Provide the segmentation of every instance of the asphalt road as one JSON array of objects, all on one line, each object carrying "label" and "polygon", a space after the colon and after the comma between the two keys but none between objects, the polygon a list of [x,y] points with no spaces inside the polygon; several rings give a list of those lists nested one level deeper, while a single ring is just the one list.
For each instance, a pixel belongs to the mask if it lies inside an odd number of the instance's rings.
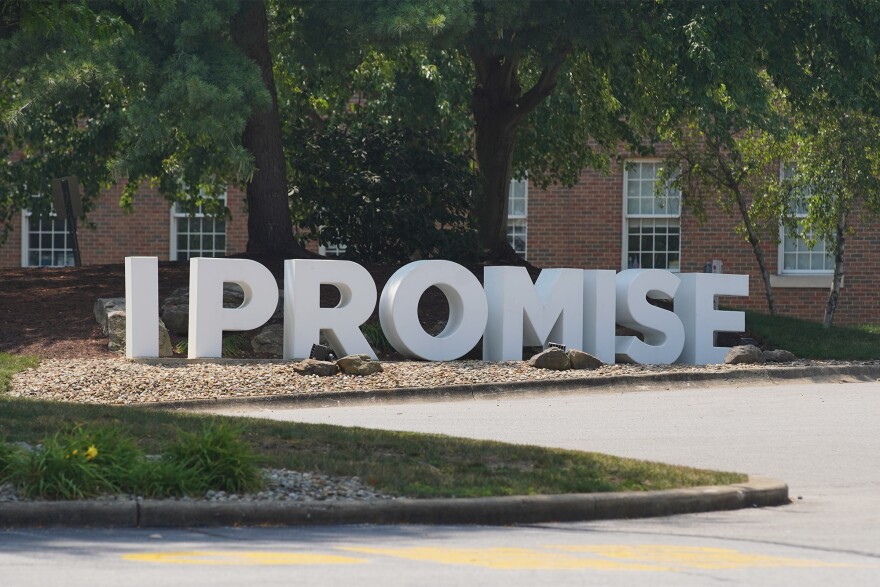
[{"label": "asphalt road", "polygon": [[221,529],[208,531],[80,530],[13,531],[0,535],[0,585],[213,585],[475,585],[583,585],[587,583],[606,585],[880,585],[880,383],[663,390],[456,402],[287,410],[253,409],[234,413],[280,419],[429,432],[596,451],[683,464],[763,474],[788,481],[794,501],[790,506],[653,519],[496,528],[478,527],[350,527],[298,529]]}]

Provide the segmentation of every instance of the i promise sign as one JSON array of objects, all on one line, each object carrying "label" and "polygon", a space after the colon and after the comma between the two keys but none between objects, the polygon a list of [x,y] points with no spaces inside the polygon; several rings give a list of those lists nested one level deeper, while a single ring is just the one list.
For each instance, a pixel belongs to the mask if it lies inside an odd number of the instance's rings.
[{"label": "i promise sign", "polygon": [[[748,275],[677,274],[655,269],[610,270],[544,269],[534,284],[524,267],[485,267],[483,286],[468,269],[446,260],[420,260],[404,266],[390,278],[379,298],[374,280],[367,270],[354,262],[337,260],[288,260],[284,262],[283,355],[285,359],[305,358],[323,333],[338,356],[357,354],[376,355],[359,328],[371,315],[378,299],[380,325],[392,346],[405,357],[435,361],[456,360],[470,351],[482,339],[484,361],[521,360],[523,346],[544,346],[551,341],[584,350],[610,365],[618,358],[645,364],[667,364],[677,362],[696,365],[722,363],[728,349],[714,346],[714,332],[743,332],[745,325],[744,312],[714,310],[715,296],[748,296]],[[221,358],[222,332],[257,329],[271,317],[278,303],[277,283],[269,270],[253,260],[197,258],[190,261],[190,282],[188,358]],[[158,358],[158,257],[128,257],[125,261],[126,301],[126,353],[129,358]],[[435,337],[424,330],[418,319],[418,304],[424,292],[433,285],[441,290],[449,302],[449,317],[445,329]],[[244,302],[238,308],[223,308],[223,283],[237,283],[244,291]],[[329,284],[339,290],[341,299],[335,308],[320,307],[320,286]],[[674,312],[651,304],[648,299],[673,299]],[[628,327],[643,336],[615,336],[616,325]]]}]

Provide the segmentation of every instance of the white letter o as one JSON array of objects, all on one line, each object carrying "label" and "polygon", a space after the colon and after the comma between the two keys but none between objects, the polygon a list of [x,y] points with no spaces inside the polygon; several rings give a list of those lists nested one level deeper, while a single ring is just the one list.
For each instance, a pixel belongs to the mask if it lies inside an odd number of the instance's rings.
[{"label": "white letter o", "polygon": [[[485,293],[479,282],[470,271],[455,263],[443,260],[424,260],[407,264],[392,275],[382,292],[379,304],[379,317],[382,328],[390,344],[404,356],[434,361],[454,360],[469,352],[479,341],[483,334],[488,318],[488,309]],[[446,296],[450,310],[448,322],[444,330],[436,336],[432,336],[423,329],[418,318],[418,303],[425,291],[432,286],[438,287]]]}]

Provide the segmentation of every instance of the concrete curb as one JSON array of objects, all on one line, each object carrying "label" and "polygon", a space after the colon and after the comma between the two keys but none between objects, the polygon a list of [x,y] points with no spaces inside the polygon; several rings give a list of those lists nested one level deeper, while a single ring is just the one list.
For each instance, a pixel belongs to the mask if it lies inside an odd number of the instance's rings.
[{"label": "concrete curb", "polygon": [[142,527],[282,526],[360,524],[458,524],[503,525],[636,518],[781,505],[789,503],[788,488],[784,482],[761,476],[752,476],[747,483],[658,491],[446,499],[400,499],[391,501],[296,504],[288,502],[218,502],[151,500],[123,501],[0,502],[0,527]]},{"label": "concrete curb", "polygon": [[143,407],[164,409],[207,410],[230,407],[259,406],[325,407],[335,405],[358,405],[380,403],[398,403],[414,401],[457,401],[463,399],[485,399],[523,395],[621,391],[633,391],[690,385],[720,386],[733,385],[770,385],[801,380],[816,382],[863,382],[880,380],[880,365],[825,365],[827,366],[762,367],[723,372],[701,371],[680,371],[664,373],[651,373],[565,379],[456,385],[430,388],[402,388],[356,391],[325,392],[297,395],[281,395],[189,400],[144,404]]}]

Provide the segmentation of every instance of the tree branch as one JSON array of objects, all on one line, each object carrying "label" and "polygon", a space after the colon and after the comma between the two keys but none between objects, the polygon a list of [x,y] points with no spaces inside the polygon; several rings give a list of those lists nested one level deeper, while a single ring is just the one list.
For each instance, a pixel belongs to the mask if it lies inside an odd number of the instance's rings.
[{"label": "tree branch", "polygon": [[543,69],[539,78],[535,85],[528,91],[517,101],[517,109],[516,118],[522,119],[538,106],[555,88],[558,74],[568,55],[571,49],[567,47],[558,51],[552,62]]}]

